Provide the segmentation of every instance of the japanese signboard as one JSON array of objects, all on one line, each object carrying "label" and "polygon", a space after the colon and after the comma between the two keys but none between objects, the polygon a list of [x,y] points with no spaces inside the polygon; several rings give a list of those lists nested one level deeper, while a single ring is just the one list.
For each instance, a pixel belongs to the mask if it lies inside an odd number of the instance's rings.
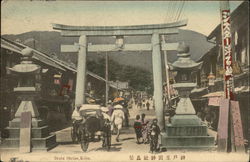
[{"label": "japanese signboard", "polygon": [[221,2],[221,21],[222,39],[222,43],[224,59],[224,66],[225,72],[224,76],[225,84],[225,94],[226,98],[232,99],[233,97],[233,77],[232,58],[232,54],[231,41],[232,43],[231,36],[230,17],[230,15],[229,2]]}]

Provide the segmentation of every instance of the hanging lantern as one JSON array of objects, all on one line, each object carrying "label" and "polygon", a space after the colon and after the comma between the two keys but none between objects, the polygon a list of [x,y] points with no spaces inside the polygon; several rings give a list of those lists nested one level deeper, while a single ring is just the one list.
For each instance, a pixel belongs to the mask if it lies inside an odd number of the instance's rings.
[{"label": "hanging lantern", "polygon": [[54,77],[54,84],[59,85],[60,85],[61,77],[61,75],[59,74],[55,74]]},{"label": "hanging lantern", "polygon": [[122,49],[124,45],[124,36],[116,36],[116,47]]},{"label": "hanging lantern", "polygon": [[212,67],[213,67],[211,63],[211,66],[210,73],[207,78],[208,80],[208,84],[209,86],[213,86],[215,81],[215,76],[212,71]]},{"label": "hanging lantern", "polygon": [[208,80],[208,84],[209,86],[213,86],[215,82],[215,75],[212,73],[210,73],[207,78]]}]

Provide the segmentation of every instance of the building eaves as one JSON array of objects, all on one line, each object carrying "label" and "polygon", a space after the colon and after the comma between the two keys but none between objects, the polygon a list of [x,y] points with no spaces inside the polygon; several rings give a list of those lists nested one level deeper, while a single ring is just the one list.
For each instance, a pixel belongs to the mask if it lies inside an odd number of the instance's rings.
[{"label": "building eaves", "polygon": [[[11,51],[16,52],[18,54],[22,55],[21,51],[25,48],[29,46],[22,45],[21,43],[11,41],[7,39],[3,38],[1,38],[1,48],[7,49]],[[34,49],[33,50],[34,53],[33,58],[36,60],[38,60],[45,64],[61,70],[64,71],[65,71],[65,69],[59,66],[54,62],[50,59],[49,59],[46,57],[44,57],[44,53],[42,56],[40,52]]]},{"label": "building eaves", "polygon": [[[230,17],[232,21],[237,15],[242,14],[242,10],[249,10],[249,2],[247,1],[242,2],[232,13],[231,11],[231,13]],[[216,36],[217,34],[221,32],[221,24],[218,24],[214,30],[207,36],[208,41],[209,40]],[[242,15],[245,16],[247,15]]]},{"label": "building eaves", "polygon": [[205,57],[207,57],[209,55],[215,54],[215,50],[217,49],[217,46],[212,47],[210,50],[209,50],[203,55],[199,58],[197,62],[204,61]]}]

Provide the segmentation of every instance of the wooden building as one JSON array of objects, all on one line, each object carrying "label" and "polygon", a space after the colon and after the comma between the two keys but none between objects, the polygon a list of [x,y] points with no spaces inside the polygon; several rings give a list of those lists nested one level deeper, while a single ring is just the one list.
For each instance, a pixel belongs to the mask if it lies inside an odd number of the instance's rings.
[{"label": "wooden building", "polygon": [[[244,0],[231,14],[231,20],[232,52],[232,56],[234,84],[234,96],[235,100],[239,101],[243,128],[244,137],[250,140],[250,132],[248,124],[248,118],[247,114],[249,113],[249,54],[249,2]],[[224,81],[223,74],[224,76],[223,61],[223,56],[221,42],[222,44],[221,27],[220,23],[207,37],[208,41],[214,43],[215,46],[198,60],[203,61],[203,64],[201,72],[202,74],[200,78],[201,83],[200,84],[203,88],[208,88],[210,94],[217,94],[224,91]]]}]

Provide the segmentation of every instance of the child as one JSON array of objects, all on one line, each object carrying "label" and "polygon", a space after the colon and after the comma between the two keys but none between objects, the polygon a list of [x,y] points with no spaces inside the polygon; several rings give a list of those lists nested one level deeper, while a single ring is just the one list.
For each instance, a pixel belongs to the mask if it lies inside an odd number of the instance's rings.
[{"label": "child", "polygon": [[157,151],[158,139],[158,137],[160,133],[160,129],[158,125],[157,124],[157,119],[154,119],[152,125],[151,124],[149,133],[150,139],[150,152],[152,153]]},{"label": "child", "polygon": [[142,124],[140,120],[140,115],[136,115],[136,119],[134,123],[134,127],[136,135],[138,145],[139,143],[140,145],[142,138]]}]

